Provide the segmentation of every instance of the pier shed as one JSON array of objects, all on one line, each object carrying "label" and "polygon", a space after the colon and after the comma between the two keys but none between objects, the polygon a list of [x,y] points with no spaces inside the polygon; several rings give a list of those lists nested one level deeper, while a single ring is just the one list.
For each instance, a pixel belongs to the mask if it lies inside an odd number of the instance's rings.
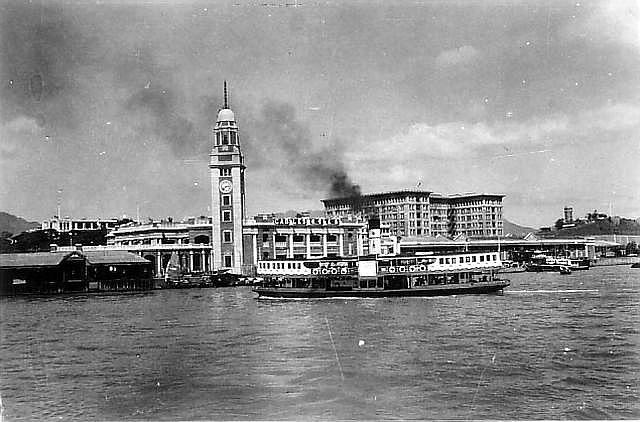
[{"label": "pier shed", "polygon": [[153,288],[152,271],[152,263],[146,259],[127,251],[107,250],[84,251],[87,261],[87,273],[88,283],[87,287],[89,291],[117,291],[148,290]]},{"label": "pier shed", "polygon": [[6,254],[0,254],[0,295],[69,293],[74,292],[124,290],[143,290],[152,288],[151,271],[151,263],[145,259],[124,251],[77,251],[63,251]]}]

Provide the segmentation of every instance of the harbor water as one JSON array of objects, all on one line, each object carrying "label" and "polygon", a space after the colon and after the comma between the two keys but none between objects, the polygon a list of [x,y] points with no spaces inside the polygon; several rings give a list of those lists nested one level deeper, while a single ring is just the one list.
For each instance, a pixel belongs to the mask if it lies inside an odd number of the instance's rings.
[{"label": "harbor water", "polygon": [[640,270],[625,266],[596,268],[567,275],[552,273],[520,273],[506,275],[513,283],[502,295],[456,296],[452,297],[283,301],[257,300],[249,288],[169,290],[117,295],[78,295],[0,298],[0,388],[4,420],[151,420],[448,419],[640,419]]}]

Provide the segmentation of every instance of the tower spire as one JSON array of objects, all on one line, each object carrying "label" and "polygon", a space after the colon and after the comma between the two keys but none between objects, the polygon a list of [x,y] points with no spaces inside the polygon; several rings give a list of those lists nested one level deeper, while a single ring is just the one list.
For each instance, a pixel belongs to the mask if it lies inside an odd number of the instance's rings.
[{"label": "tower spire", "polygon": [[228,81],[224,80],[224,108],[227,109],[228,109],[228,103],[227,86],[227,82]]}]

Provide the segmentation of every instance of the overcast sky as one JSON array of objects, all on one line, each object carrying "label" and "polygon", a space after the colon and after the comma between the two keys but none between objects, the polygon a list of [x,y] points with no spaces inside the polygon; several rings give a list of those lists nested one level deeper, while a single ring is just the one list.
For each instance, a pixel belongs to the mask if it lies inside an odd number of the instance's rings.
[{"label": "overcast sky", "polygon": [[640,16],[637,2],[399,1],[372,2],[312,1],[255,2],[199,3],[122,2],[118,5],[67,1],[1,1],[0,12],[2,91],[0,97],[0,209],[35,221],[55,215],[58,195],[64,216],[85,217],[143,216],[179,218],[209,213],[210,189],[208,154],[211,146],[210,131],[221,103],[223,79],[229,80],[230,103],[239,123],[247,167],[247,207],[250,215],[265,211],[321,209],[332,179],[317,168],[335,170],[365,193],[416,188],[445,193],[484,192],[505,194],[503,216],[516,223],[534,226],[551,225],[570,204],[578,217],[593,209],[640,218]]}]

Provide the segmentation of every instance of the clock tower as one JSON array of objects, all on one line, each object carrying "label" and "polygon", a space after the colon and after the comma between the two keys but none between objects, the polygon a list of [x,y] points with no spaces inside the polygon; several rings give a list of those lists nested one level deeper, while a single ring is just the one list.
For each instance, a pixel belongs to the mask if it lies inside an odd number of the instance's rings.
[{"label": "clock tower", "polygon": [[212,134],[212,149],[210,155],[210,164],[212,195],[212,229],[213,269],[229,269],[231,273],[242,274],[243,251],[242,232],[245,202],[244,159],[240,147],[237,124],[233,111],[227,107],[227,89],[225,80],[224,85],[224,106],[218,113],[217,119]]}]

